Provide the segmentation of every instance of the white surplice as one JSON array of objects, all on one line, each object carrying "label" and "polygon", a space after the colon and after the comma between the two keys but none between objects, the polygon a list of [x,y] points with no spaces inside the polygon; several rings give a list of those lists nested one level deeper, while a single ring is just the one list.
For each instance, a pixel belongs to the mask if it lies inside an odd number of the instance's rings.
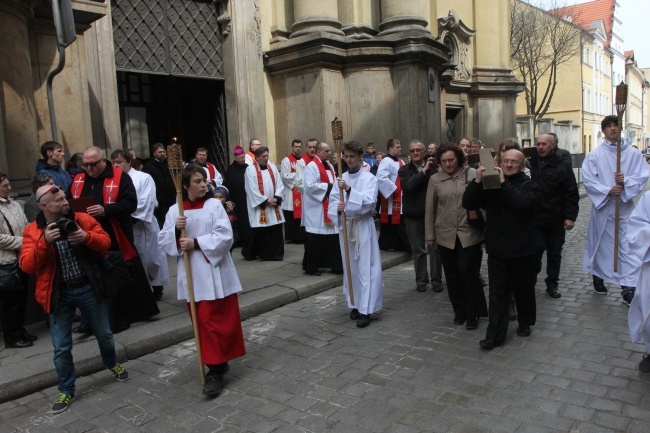
[{"label": "white surplice", "polygon": [[378,183],[378,189],[382,196],[388,199],[388,215],[392,215],[393,205],[393,195],[397,189],[396,182],[398,175],[398,171],[400,167],[399,158],[397,162],[390,157],[386,155],[381,161],[376,175]]},{"label": "white surplice", "polygon": [[333,185],[332,190],[336,187],[336,180],[331,170],[325,167],[328,178],[328,182],[322,182],[318,166],[315,161],[311,161],[306,167],[302,174],[303,199],[302,218],[301,225],[305,227],[306,232],[314,234],[319,234],[326,235],[337,234],[339,230],[333,222],[327,226],[324,220],[324,216],[326,211],[323,204],[328,188],[328,183]]},{"label": "white surplice", "polygon": [[156,202],[156,186],[152,177],[147,173],[131,169],[128,173],[132,180],[136,191],[137,199],[137,210],[130,216],[138,220],[133,226],[134,245],[139,255],[151,286],[163,286],[169,284],[170,280],[167,259],[164,253],[158,247],[159,226],[154,214],[154,210]]},{"label": "white surplice", "polygon": [[292,211],[294,207],[293,190],[296,186],[296,181],[297,171],[291,171],[296,170],[301,159],[297,159],[296,163],[292,164],[288,156],[281,161],[281,175],[284,188],[284,195],[281,207],[283,210]]},{"label": "white surplice", "polygon": [[650,315],[650,190],[642,196],[628,220],[627,229],[627,238],[630,251],[643,263],[636,287],[636,291],[628,312],[628,322],[630,335],[633,342],[642,342],[645,346],[646,352],[650,353],[650,325],[649,321]]},{"label": "white surplice", "polygon": [[[275,166],[270,161],[267,165],[267,170],[261,170],[263,183],[264,195],[260,193],[256,168],[256,164],[248,166],[245,173],[245,184],[248,214],[251,228],[266,227],[284,223],[284,219],[281,209],[278,208],[279,220],[276,214],[274,206],[266,206],[265,210],[267,223],[260,223],[260,217],[262,209],[259,205],[270,199],[276,197],[283,198],[284,186],[280,174]],[[269,171],[273,171],[275,182],[275,190]]]},{"label": "white surplice", "polygon": [[376,230],[372,214],[375,208],[378,189],[377,180],[370,172],[361,169],[354,174],[344,173],[342,177],[351,188],[350,193],[344,192],[346,204],[345,208],[350,266],[355,304],[350,303],[347,273],[347,268],[345,264],[344,238],[342,230],[342,217],[336,209],[340,199],[338,185],[331,192],[328,212],[329,216],[336,224],[339,234],[342,255],[344,260],[343,292],[346,297],[349,308],[356,308],[362,314],[371,314],[382,309],[383,303],[383,285],[381,259]]},{"label": "white surplice", "polygon": [[[189,250],[189,254],[195,301],[222,299],[242,290],[236,269],[230,253],[230,248],[233,242],[233,234],[231,224],[222,203],[218,199],[208,198],[202,208],[185,210],[183,214],[187,217],[186,234],[187,238],[197,238],[200,249]],[[167,254],[177,258],[177,285],[178,299],[189,302],[187,279],[182,250],[178,249],[175,233],[175,222],[178,215],[178,205],[176,204],[170,208],[158,238],[159,247]]]},{"label": "white surplice", "polygon": [[629,251],[626,238],[627,221],[634,207],[633,199],[641,193],[645,187],[650,173],[647,164],[638,150],[633,148],[626,142],[622,143],[621,160],[621,171],[624,175],[624,186],[620,206],[619,257],[618,272],[614,272],[614,242],[615,196],[608,193],[615,184],[614,173],[616,169],[616,146],[605,141],[588,155],[582,165],[584,185],[592,204],[583,264],[583,271],[597,276],[617,285],[635,287],[641,265],[640,260]]}]

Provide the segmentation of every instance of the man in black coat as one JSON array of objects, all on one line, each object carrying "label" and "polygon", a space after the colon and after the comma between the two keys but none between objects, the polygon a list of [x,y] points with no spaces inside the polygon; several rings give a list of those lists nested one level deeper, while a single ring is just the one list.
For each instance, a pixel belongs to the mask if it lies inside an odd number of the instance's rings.
[{"label": "man in black coat", "polygon": [[483,208],[486,212],[486,231],[485,244],[488,257],[489,291],[489,322],[486,332],[486,338],[478,343],[481,348],[490,350],[505,343],[509,320],[509,291],[513,287],[519,322],[517,334],[522,337],[529,337],[530,328],[536,321],[535,285],[536,281],[534,219],[535,205],[540,192],[539,185],[524,174],[524,154],[512,148],[503,155],[500,169],[501,187],[497,189],[484,190],[482,186],[482,176],[486,169],[482,166],[478,168],[475,180],[469,183],[463,196],[463,206],[467,209]]},{"label": "man in black coat", "polygon": [[153,158],[149,159],[144,165],[142,171],[151,175],[154,180],[156,187],[156,194],[157,206],[154,211],[154,215],[158,222],[160,229],[163,226],[167,212],[172,205],[176,203],[176,190],[169,170],[166,150],[164,145],[160,143],[155,143],[152,147],[152,152]]},{"label": "man in black coat", "polygon": [[[427,155],[423,143],[418,140],[413,140],[409,146],[410,162],[399,168],[398,173],[402,189],[402,214],[405,219],[405,225],[408,239],[412,250],[416,281],[416,289],[420,292],[425,292],[430,281],[435,292],[442,292],[442,268],[440,256],[437,246],[430,247],[425,243],[424,222],[426,197],[429,178],[438,171],[435,159]],[[427,267],[427,254],[429,254],[430,270],[430,279]]]},{"label": "man in black coat", "polygon": [[558,288],[562,249],[565,241],[565,232],[573,228],[579,209],[579,195],[576,180],[571,165],[566,163],[558,153],[560,149],[554,146],[554,137],[550,134],[540,134],[535,141],[538,154],[530,159],[531,178],[539,185],[541,192],[535,206],[535,236],[538,250],[536,256],[538,274],[541,270],[543,253],[547,250],[547,276],[545,280],[547,293],[554,298],[560,298],[561,294]]}]

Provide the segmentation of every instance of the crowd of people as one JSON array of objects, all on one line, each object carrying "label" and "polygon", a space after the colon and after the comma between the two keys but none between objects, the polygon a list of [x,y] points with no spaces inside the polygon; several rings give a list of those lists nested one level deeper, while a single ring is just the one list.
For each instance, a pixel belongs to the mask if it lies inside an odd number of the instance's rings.
[{"label": "crowd of people", "polygon": [[[104,364],[120,382],[129,379],[129,373],[116,361],[113,334],[160,313],[156,304],[170,280],[165,254],[177,259],[177,299],[189,302],[193,288],[201,348],[208,371],[202,393],[213,397],[221,391],[229,361],[245,354],[237,295],[242,289],[231,255],[237,246],[245,260],[283,261],[285,242],[305,245],[302,266],[305,275],[341,274],[351,318],[360,329],[369,325],[384,305],[380,250],[401,251],[412,254],[417,292],[443,292],[443,271],[455,325],[474,331],[487,316],[485,335],[478,347],[487,351],[506,343],[509,321],[517,321],[516,335],[527,338],[536,322],[535,287],[546,251],[546,292],[553,299],[561,298],[560,271],[566,232],[573,228],[578,215],[578,189],[569,153],[559,148],[557,135],[544,133],[535,138],[535,153],[522,149],[516,139],[506,138],[494,149],[494,161],[470,164],[467,157],[485,148],[478,137],[438,145],[413,139],[403,160],[400,139],[387,140],[386,153],[378,152],[374,143],[347,142],[339,153],[318,139],[300,140],[292,140],[290,153],[277,166],[269,160],[269,149],[256,139],[249,140],[248,151],[237,145],[233,151],[234,160],[223,174],[208,159],[208,149],[200,147],[176,184],[169,169],[166,146],[158,142],[152,146],[152,157],[142,163],[131,150],[115,150],[108,159],[102,149],[92,146],[70,158],[68,171],[63,170],[64,150],[58,142],[43,143],[31,194],[23,208],[12,198],[8,175],[0,172],[0,267],[20,267],[16,288],[0,290],[0,314],[6,347],[23,348],[33,345],[36,337],[26,332],[24,321],[28,285],[35,286],[35,298],[48,316],[60,393],[51,410],[56,414],[67,409],[75,395],[72,332],[94,333]],[[632,200],[644,191],[650,172],[640,153],[622,140],[621,171],[616,171],[616,150],[620,132],[617,116],[607,116],[601,123],[605,141],[584,160],[584,185],[592,205],[583,270],[593,275],[594,293],[607,295],[606,281],[621,286],[621,299],[630,306],[629,323],[632,340],[644,342],[650,354],[650,285],[649,281],[650,196],[644,195],[636,209]],[[103,291],[100,271],[109,252],[119,252],[130,269],[132,282],[128,295]],[[636,367],[641,374],[650,374],[650,355],[645,355]],[[487,255],[488,283],[480,273],[484,251]],[[181,183],[183,203],[177,203],[177,184]]]}]

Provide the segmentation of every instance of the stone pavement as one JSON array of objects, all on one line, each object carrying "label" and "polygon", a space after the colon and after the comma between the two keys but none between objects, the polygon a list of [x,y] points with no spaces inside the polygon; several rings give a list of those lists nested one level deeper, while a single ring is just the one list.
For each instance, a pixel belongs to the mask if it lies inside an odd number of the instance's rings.
[{"label": "stone pavement", "polygon": [[617,432],[646,433],[650,431],[650,378],[642,377],[634,370],[642,354],[642,346],[630,343],[626,325],[627,309],[621,302],[617,288],[612,287],[607,297],[592,293],[589,277],[580,271],[590,202],[583,198],[579,222],[566,240],[560,300],[547,297],[542,283],[537,285],[538,321],[529,338],[517,337],[512,323],[506,344],[488,353],[477,348],[484,335],[486,322],[483,318],[475,332],[453,324],[447,293],[416,292],[410,262],[384,271],[385,292],[383,313],[366,329],[358,329],[349,317],[340,286],[243,321],[248,355],[232,362],[223,393],[216,400],[202,397],[193,340],[187,341],[124,363],[133,378],[125,383],[115,382],[106,370],[78,379],[77,399],[68,411],[57,416],[47,413],[57,394],[55,386],[0,405],[0,432],[100,431],[133,432],[415,432],[422,431],[464,433],[495,432]]},{"label": "stone pavement", "polygon": [[[233,258],[244,290],[239,297],[241,317],[245,319],[342,284],[342,276],[325,272],[319,277],[304,275],[300,267],[304,249],[302,245],[286,244],[285,249],[285,260],[281,262],[244,261],[239,249],[233,250]],[[185,302],[176,300],[176,266],[170,258],[169,265],[172,283],[165,289],[162,301],[158,303],[161,313],[150,321],[134,323],[130,329],[115,335],[116,348],[120,362],[133,359],[194,337]],[[58,380],[53,368],[50,335],[44,321],[27,327],[29,332],[39,337],[33,347],[22,349],[7,349],[0,341],[0,403],[56,384]],[[75,334],[73,354],[78,375],[87,375],[103,369],[95,339],[91,336],[79,336]],[[392,252],[382,252],[382,266],[389,267],[410,260],[410,255]]]}]

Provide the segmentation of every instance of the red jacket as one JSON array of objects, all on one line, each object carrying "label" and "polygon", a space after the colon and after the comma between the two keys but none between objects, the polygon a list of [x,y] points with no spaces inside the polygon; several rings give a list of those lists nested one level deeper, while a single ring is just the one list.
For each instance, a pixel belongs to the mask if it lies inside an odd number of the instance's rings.
[{"label": "red jacket", "polygon": [[[23,244],[20,256],[20,267],[26,274],[36,274],[35,298],[48,314],[51,310],[51,299],[55,284],[54,278],[56,273],[57,261],[54,245],[46,242],[43,235],[45,223],[42,213],[38,215],[37,220],[28,225],[23,232]],[[109,236],[94,218],[84,213],[79,213],[74,215],[76,223],[88,234],[82,245],[91,251],[104,254],[109,248],[112,243]]]}]

